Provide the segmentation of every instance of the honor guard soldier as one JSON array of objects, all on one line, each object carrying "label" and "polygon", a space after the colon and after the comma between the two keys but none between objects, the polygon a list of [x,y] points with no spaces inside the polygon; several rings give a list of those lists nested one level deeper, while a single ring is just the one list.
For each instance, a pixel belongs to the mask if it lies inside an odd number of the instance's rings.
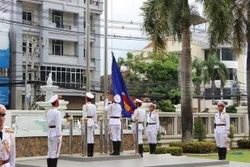
[{"label": "honor guard soldier", "polygon": [[159,116],[157,112],[155,111],[156,105],[154,104],[150,104],[149,108],[149,112],[150,112],[147,116],[147,133],[148,141],[150,148],[150,154],[155,154],[157,142],[157,136],[159,129]]},{"label": "honor guard soldier", "polygon": [[4,125],[6,112],[6,109],[4,105],[0,104],[0,140],[1,138],[0,147],[0,166],[3,167],[15,167],[15,159],[16,155],[15,150],[15,136],[13,131],[8,129],[4,129]]},{"label": "honor guard soldier", "polygon": [[215,126],[214,133],[214,134],[218,151],[218,156],[219,160],[224,160],[226,159],[226,155],[227,151],[226,144],[229,132],[230,126],[230,119],[229,114],[224,111],[225,105],[223,102],[219,102],[218,105],[218,113],[215,114],[215,121],[214,128]]},{"label": "honor guard soldier", "polygon": [[106,100],[105,111],[110,112],[110,116],[109,125],[111,133],[111,139],[113,142],[113,153],[109,154],[112,155],[120,155],[121,136],[121,123],[120,119],[122,111],[121,105],[119,103],[121,102],[121,98],[119,94],[116,94],[113,99],[113,103],[108,105],[108,100]]},{"label": "honor guard soldier", "polygon": [[139,119],[138,126],[138,142],[139,154],[140,154],[142,158],[143,156],[143,144],[142,133],[144,129],[144,126],[143,125],[146,118],[146,112],[145,110],[141,108],[142,102],[142,101],[138,99],[137,98],[134,102],[137,108],[132,115],[133,125],[132,123],[132,128],[134,136],[134,140],[136,137],[135,138],[136,132],[136,128],[135,121],[137,117]]},{"label": "honor guard soldier", "polygon": [[52,105],[52,109],[49,110],[47,114],[48,133],[48,149],[47,166],[50,167],[57,167],[57,164],[60,151],[61,147],[62,139],[61,126],[62,128],[62,119],[61,112],[57,109],[59,106],[59,100],[58,95],[53,95],[49,101]]},{"label": "honor guard soldier", "polygon": [[88,118],[87,125],[87,141],[88,145],[87,149],[88,157],[93,157],[94,149],[94,132],[95,128],[97,125],[97,110],[95,105],[90,102],[94,99],[94,95],[92,93],[88,92],[86,94],[86,104],[82,106],[83,112],[83,118]]}]

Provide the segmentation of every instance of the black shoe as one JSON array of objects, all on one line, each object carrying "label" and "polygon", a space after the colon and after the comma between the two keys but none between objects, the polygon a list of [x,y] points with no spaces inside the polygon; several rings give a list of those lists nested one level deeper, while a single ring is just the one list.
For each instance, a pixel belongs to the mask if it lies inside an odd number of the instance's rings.
[{"label": "black shoe", "polygon": [[141,144],[138,145],[139,151],[140,156],[141,155],[142,158],[143,156],[143,145]]},{"label": "black shoe", "polygon": [[227,148],[221,148],[222,150],[222,160],[226,160]]},{"label": "black shoe", "polygon": [[116,155],[120,155],[120,153],[121,141],[118,141],[116,142],[117,146]]},{"label": "black shoe", "polygon": [[152,149],[153,151],[152,145],[153,144],[149,143],[150,154],[152,154]]},{"label": "black shoe", "polygon": [[117,148],[117,144],[116,143],[118,142],[114,141],[113,142],[113,153],[109,154],[112,155],[116,155],[117,153],[116,152]]},{"label": "black shoe", "polygon": [[156,154],[156,144],[152,144],[152,154]]},{"label": "black shoe", "polygon": [[91,155],[91,144],[87,144],[87,156],[90,157]]}]

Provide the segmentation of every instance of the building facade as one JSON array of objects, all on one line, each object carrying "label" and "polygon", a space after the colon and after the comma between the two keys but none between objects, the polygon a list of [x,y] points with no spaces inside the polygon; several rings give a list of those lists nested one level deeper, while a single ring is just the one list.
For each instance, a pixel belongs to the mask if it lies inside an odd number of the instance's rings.
[{"label": "building facade", "polygon": [[[84,101],[86,78],[86,69],[85,42],[85,0],[20,0],[22,1],[12,0],[12,4],[4,3],[7,7],[11,17],[10,21],[11,25],[11,60],[10,79],[14,81],[25,81],[26,57],[28,53],[28,82],[31,86],[31,104],[37,100],[42,94],[39,89],[40,85],[45,85],[49,73],[52,73],[53,84],[60,87],[55,93],[62,96],[63,99],[69,101],[68,109],[80,109]],[[91,89],[97,92],[100,88],[100,16],[103,10],[103,2],[100,0],[91,0],[90,4],[91,22],[90,20],[91,33],[90,37],[91,47],[90,51],[91,59],[90,65]],[[25,88],[23,84],[11,86],[10,108],[17,109],[24,109],[26,99],[25,96]]]},{"label": "building facade", "polygon": [[[229,74],[229,78],[223,90],[223,95],[228,95],[244,93],[246,89],[245,81],[246,79],[246,73],[245,69],[246,65],[246,60],[245,62],[246,55],[244,52],[239,55],[235,55],[233,51],[231,46],[227,45],[222,45],[218,47],[216,54],[219,60],[225,64],[228,69]],[[206,32],[193,32],[191,36],[191,54],[193,58],[196,57],[202,61],[206,60],[209,55],[209,51],[210,47],[208,39]],[[181,53],[182,49],[182,42],[175,41],[170,38],[166,38],[165,42],[165,48],[167,52],[176,52]],[[154,43],[152,42],[140,51],[132,53],[135,55],[143,53],[143,58],[145,62],[149,62],[152,60],[148,57],[148,53],[153,51],[153,47]],[[220,96],[221,94],[220,83],[219,79],[214,82],[216,86],[215,93],[218,97],[214,100],[222,100]],[[209,108],[212,104],[212,100],[208,98],[202,100],[201,109]],[[211,96],[211,84],[206,84],[203,88],[203,95]],[[232,104],[235,99],[230,97],[227,97],[222,99],[228,102],[228,104]],[[198,108],[197,100],[195,99],[193,103],[194,110]]]}]

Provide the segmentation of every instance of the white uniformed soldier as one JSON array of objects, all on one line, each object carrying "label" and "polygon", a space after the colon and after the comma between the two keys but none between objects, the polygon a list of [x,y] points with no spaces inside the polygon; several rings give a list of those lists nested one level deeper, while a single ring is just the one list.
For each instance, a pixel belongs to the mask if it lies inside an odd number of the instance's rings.
[{"label": "white uniformed soldier", "polygon": [[52,104],[53,108],[48,111],[47,115],[48,133],[48,154],[47,161],[48,167],[57,167],[57,163],[61,147],[62,139],[61,126],[62,128],[62,119],[61,112],[57,109],[59,106],[59,102],[58,95],[53,95],[49,101]]},{"label": "white uniformed soldier", "polygon": [[229,114],[222,110],[225,108],[225,104],[223,102],[219,102],[218,105],[218,113],[215,114],[215,126],[214,134],[218,151],[218,156],[219,160],[225,160],[226,158],[226,154],[227,150],[226,146],[227,138],[229,133],[230,125],[230,119]]},{"label": "white uniformed soldier", "polygon": [[83,112],[83,118],[88,118],[87,127],[87,139],[88,147],[87,151],[88,153],[88,157],[93,157],[94,149],[94,131],[97,124],[97,110],[95,105],[91,103],[91,101],[94,97],[94,95],[89,92],[87,92],[86,95],[86,104],[82,106]]},{"label": "white uniformed soldier", "polygon": [[142,102],[142,101],[138,99],[137,98],[134,102],[137,108],[132,115],[132,117],[131,115],[133,121],[132,128],[134,136],[134,140],[135,138],[136,132],[135,119],[137,118],[139,119],[138,126],[138,142],[139,154],[140,154],[142,158],[143,156],[143,144],[142,133],[144,129],[143,125],[146,118],[146,112],[145,110],[141,108]]},{"label": "white uniformed soldier", "polygon": [[157,112],[155,111],[156,105],[154,104],[150,104],[149,109],[150,113],[147,116],[147,133],[148,141],[150,148],[150,154],[155,154],[156,147],[157,143],[157,136],[159,129],[159,116]]},{"label": "white uniformed soldier", "polygon": [[16,155],[15,148],[15,138],[14,131],[8,129],[4,129],[4,125],[6,112],[6,109],[4,105],[0,104],[0,140],[1,138],[0,147],[0,166],[3,167],[15,167],[15,159]]},{"label": "white uniformed soldier", "polygon": [[119,94],[116,94],[113,99],[113,103],[109,105],[108,104],[107,99],[106,102],[105,111],[110,112],[110,116],[109,125],[111,133],[111,139],[113,142],[113,153],[109,154],[112,155],[120,155],[121,136],[121,123],[120,119],[122,111],[121,105],[119,103],[121,102],[121,98]]}]

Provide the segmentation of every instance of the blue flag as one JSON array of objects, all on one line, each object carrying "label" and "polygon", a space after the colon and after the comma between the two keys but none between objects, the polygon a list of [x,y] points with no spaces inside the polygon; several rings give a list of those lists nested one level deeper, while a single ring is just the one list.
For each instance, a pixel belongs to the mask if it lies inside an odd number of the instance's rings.
[{"label": "blue flag", "polygon": [[113,54],[112,69],[112,79],[113,91],[113,95],[119,94],[121,96],[121,100],[120,104],[122,108],[122,114],[124,117],[131,118],[131,114],[133,114],[133,113],[136,108],[129,94],[126,86],[122,75],[118,66],[115,58]]}]

